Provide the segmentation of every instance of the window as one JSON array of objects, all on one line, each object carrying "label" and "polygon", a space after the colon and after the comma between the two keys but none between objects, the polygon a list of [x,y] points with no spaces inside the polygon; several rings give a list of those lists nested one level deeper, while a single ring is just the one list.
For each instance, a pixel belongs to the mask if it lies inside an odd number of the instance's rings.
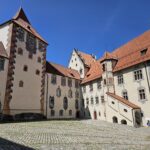
[{"label": "window", "polygon": [[54,98],[55,97],[51,96],[49,98],[49,108],[52,109],[54,108]]},{"label": "window", "polygon": [[142,100],[146,100],[145,89],[143,88],[141,89],[139,89],[139,99]]},{"label": "window", "polygon": [[59,97],[61,96],[61,90],[59,86],[56,90],[56,96]]},{"label": "window", "polygon": [[95,96],[96,104],[99,104],[99,97],[97,96],[96,98]]},{"label": "window", "polygon": [[141,56],[144,56],[146,54],[147,50],[147,48],[140,51],[141,52]]},{"label": "window", "polygon": [[110,103],[115,104],[115,102],[113,101]]},{"label": "window", "polygon": [[72,110],[69,110],[69,116],[72,116]]},{"label": "window", "polygon": [[83,98],[81,102],[83,103],[81,103],[83,108],[84,106],[84,100]]},{"label": "window", "polygon": [[51,82],[52,84],[56,84],[57,80],[56,79],[56,75],[52,74],[51,77]]},{"label": "window", "polygon": [[86,98],[86,104],[89,105],[89,98]]},{"label": "window", "polygon": [[123,76],[124,75],[118,75],[118,84],[123,84],[124,83]]},{"label": "window", "polygon": [[104,85],[108,84],[107,83],[105,78],[103,81],[104,81]]},{"label": "window", "polygon": [[75,80],[75,88],[79,88],[79,81],[77,80]]},{"label": "window", "polygon": [[28,56],[31,60],[33,58],[33,54],[31,53],[30,52]]},{"label": "window", "polygon": [[89,85],[90,91],[93,91],[93,84],[92,83]]},{"label": "window", "polygon": [[91,103],[93,106],[94,102],[93,97],[91,97]]},{"label": "window", "polygon": [[0,71],[4,70],[4,68],[5,60],[2,58],[0,58]]},{"label": "window", "polygon": [[41,63],[41,57],[38,57],[37,62],[40,63]]},{"label": "window", "polygon": [[127,112],[127,109],[124,109],[124,112]]},{"label": "window", "polygon": [[106,64],[103,64],[102,67],[102,69],[105,73],[106,69]]},{"label": "window", "polygon": [[72,87],[72,79],[70,78],[68,78],[68,86],[71,87]]},{"label": "window", "polygon": [[17,30],[17,37],[20,41],[24,41],[24,37],[25,33],[23,29],[24,28],[18,27]]},{"label": "window", "polygon": [[61,77],[61,84],[62,86],[66,86],[66,78],[65,77]]},{"label": "window", "polygon": [[75,100],[75,109],[78,109],[79,108],[78,104],[79,106],[78,101],[79,100]]},{"label": "window", "polygon": [[77,64],[76,65],[77,67]]},{"label": "window", "polygon": [[97,89],[101,89],[101,80],[98,80],[97,85]]},{"label": "window", "polygon": [[19,55],[23,55],[23,49],[22,48],[18,48],[18,53]]},{"label": "window", "polygon": [[26,73],[28,71],[28,67],[25,65],[23,69]]},{"label": "window", "polygon": [[72,90],[70,88],[68,92],[68,97],[71,98],[73,97],[72,92]]},{"label": "window", "polygon": [[60,110],[59,112],[59,116],[63,116],[63,110]]},{"label": "window", "polygon": [[47,46],[45,43],[40,40],[39,39],[38,44],[39,51],[45,51],[46,50],[46,46]]},{"label": "window", "polygon": [[36,75],[39,75],[40,73],[40,71],[38,70],[36,70]]},{"label": "window", "polygon": [[31,33],[27,33],[27,35],[26,39],[27,37],[26,42],[26,49],[31,52],[35,53],[36,51],[36,39]]},{"label": "window", "polygon": [[83,93],[86,93],[86,86],[83,86]]},{"label": "window", "polygon": [[23,87],[24,84],[23,81],[19,81],[19,87]]},{"label": "window", "polygon": [[63,102],[63,108],[66,110],[68,107],[68,101],[67,97],[64,97]]},{"label": "window", "polygon": [[80,69],[79,73],[82,74],[83,74],[83,69]]},{"label": "window", "polygon": [[143,78],[142,74],[142,70],[141,69],[139,70],[134,71],[134,78],[135,80],[139,80]]},{"label": "window", "polygon": [[75,93],[75,98],[79,98],[79,92],[77,90]]},{"label": "window", "polygon": [[125,89],[122,93],[122,97],[127,100],[128,100],[128,94],[126,90]]},{"label": "window", "polygon": [[104,100],[104,96],[101,96],[101,103],[102,103],[106,102]]},{"label": "window", "polygon": [[2,110],[2,105],[0,100],[0,114]]},{"label": "window", "polygon": [[51,116],[55,116],[55,111],[53,110],[51,110]]}]

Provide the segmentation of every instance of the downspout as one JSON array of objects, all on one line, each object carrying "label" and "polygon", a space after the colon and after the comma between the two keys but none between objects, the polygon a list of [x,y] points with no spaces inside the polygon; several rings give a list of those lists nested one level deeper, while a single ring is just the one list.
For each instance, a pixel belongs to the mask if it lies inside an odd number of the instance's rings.
[{"label": "downspout", "polygon": [[147,66],[145,62],[144,65],[146,74],[147,82],[149,91],[150,93],[150,85],[148,77],[147,68],[146,70]]}]

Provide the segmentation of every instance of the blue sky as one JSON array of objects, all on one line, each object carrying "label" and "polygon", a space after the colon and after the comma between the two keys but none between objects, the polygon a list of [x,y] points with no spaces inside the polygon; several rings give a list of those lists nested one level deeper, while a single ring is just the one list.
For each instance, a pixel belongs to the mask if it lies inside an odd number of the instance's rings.
[{"label": "blue sky", "polygon": [[104,51],[111,51],[144,32],[150,28],[150,0],[21,0],[5,0],[1,0],[0,11],[0,24],[7,20],[11,18],[16,12],[19,8],[21,3],[31,23],[36,30],[48,41],[49,45],[47,51],[47,60],[61,64],[66,66],[69,60],[73,48],[76,48],[84,52],[91,54],[96,54],[98,58],[103,55]]}]

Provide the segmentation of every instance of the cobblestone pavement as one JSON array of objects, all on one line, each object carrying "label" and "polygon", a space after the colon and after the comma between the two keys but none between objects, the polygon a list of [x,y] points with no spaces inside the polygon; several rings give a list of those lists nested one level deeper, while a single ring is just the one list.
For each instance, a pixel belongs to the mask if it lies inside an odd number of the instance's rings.
[{"label": "cobblestone pavement", "polygon": [[46,150],[101,150],[113,150],[139,149],[150,150],[150,128],[135,128],[123,125],[114,124],[103,122],[105,121],[99,121],[85,120],[83,121],[46,121],[38,122],[18,123],[14,123],[0,124],[0,150],[31,150],[35,149]]}]

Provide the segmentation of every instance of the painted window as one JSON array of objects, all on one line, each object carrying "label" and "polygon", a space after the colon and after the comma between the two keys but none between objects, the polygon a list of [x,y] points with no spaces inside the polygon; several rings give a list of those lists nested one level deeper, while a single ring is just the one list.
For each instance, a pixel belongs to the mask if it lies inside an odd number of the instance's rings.
[{"label": "painted window", "polygon": [[66,86],[66,78],[65,77],[61,77],[61,84],[62,86]]},{"label": "painted window", "polygon": [[145,90],[146,89],[142,88],[140,89],[139,90],[139,100],[146,100],[146,97]]},{"label": "painted window", "polygon": [[59,86],[56,90],[56,94],[58,98],[59,97],[61,96],[61,90]]},{"label": "painted window", "polygon": [[25,31],[24,32],[23,28],[19,27],[17,29],[17,38],[20,39],[18,40],[23,42],[24,41]]},{"label": "painted window", "polygon": [[4,70],[5,59],[1,58],[0,59],[0,71]]},{"label": "painted window", "polygon": [[50,96],[49,99],[49,108],[52,109],[54,108],[54,96]]},{"label": "painted window", "polygon": [[55,110],[51,110],[51,116],[55,116]]},{"label": "painted window", "polygon": [[68,101],[67,97],[64,97],[63,102],[63,108],[66,110],[68,107]]},{"label": "painted window", "polygon": [[23,55],[23,49],[22,48],[18,48],[18,53],[19,55]]},{"label": "painted window", "polygon": [[96,103],[97,104],[99,104],[99,97],[97,96],[95,97]]},{"label": "painted window", "polygon": [[75,88],[79,88],[79,81],[77,80],[75,80]]},{"label": "painted window", "polygon": [[68,93],[68,97],[71,98],[73,97],[73,94],[71,89],[69,89]]},{"label": "painted window", "polygon": [[59,116],[63,116],[63,110],[60,110],[59,112]]},{"label": "painted window", "polygon": [[143,79],[142,70],[140,69],[135,71],[134,72],[134,79],[137,80]]},{"label": "painted window", "polygon": [[118,75],[118,84],[123,84],[124,82],[123,75]]},{"label": "painted window", "polygon": [[128,95],[127,90],[124,90],[122,93],[122,97],[127,100],[128,100]]},{"label": "painted window", "polygon": [[24,83],[23,81],[19,81],[19,87],[23,87]]},{"label": "painted window", "polygon": [[56,75],[52,74],[51,77],[51,82],[52,84],[56,84],[57,82],[57,80]]},{"label": "painted window", "polygon": [[68,78],[68,86],[71,87],[72,87],[72,79],[70,78]]}]

